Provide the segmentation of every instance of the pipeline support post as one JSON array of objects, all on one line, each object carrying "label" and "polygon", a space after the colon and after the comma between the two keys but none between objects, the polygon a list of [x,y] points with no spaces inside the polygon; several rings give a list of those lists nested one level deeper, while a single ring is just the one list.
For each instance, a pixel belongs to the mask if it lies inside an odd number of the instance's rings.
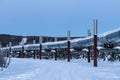
[{"label": "pipeline support post", "polygon": [[98,33],[97,28],[97,20],[94,20],[94,67],[97,67],[97,31]]},{"label": "pipeline support post", "polygon": [[24,58],[24,46],[22,46],[21,58]]},{"label": "pipeline support post", "polygon": [[36,57],[36,50],[34,50],[33,57],[34,60]]},{"label": "pipeline support post", "polygon": [[68,41],[68,62],[70,62],[70,41]]},{"label": "pipeline support post", "polygon": [[97,35],[94,35],[94,67],[97,67]]},{"label": "pipeline support post", "polygon": [[[33,59],[37,58],[36,57],[36,47],[34,45],[33,55]],[[33,40],[33,44],[36,44],[36,40]]]},{"label": "pipeline support post", "polygon": [[24,58],[24,42],[22,42],[22,48],[20,57],[23,58]]},{"label": "pipeline support post", "polygon": [[39,55],[40,57],[40,61],[42,58],[42,44],[40,44],[40,51]]},{"label": "pipeline support post", "polygon": [[68,31],[68,43],[67,41],[68,45],[67,43],[68,50],[67,48],[68,52],[67,50],[68,54],[68,62],[70,62],[70,31]]},{"label": "pipeline support post", "polygon": [[90,63],[90,47],[88,47],[88,63]]},{"label": "pipeline support post", "polygon": [[11,48],[12,44],[13,43],[9,42],[9,54],[7,54],[7,58],[9,55],[12,55],[12,49]]},{"label": "pipeline support post", "polygon": [[39,57],[41,61],[42,58],[42,44],[43,38],[41,36],[39,39],[40,46]]},{"label": "pipeline support post", "polygon": [[55,49],[55,61],[57,61],[57,49]]}]

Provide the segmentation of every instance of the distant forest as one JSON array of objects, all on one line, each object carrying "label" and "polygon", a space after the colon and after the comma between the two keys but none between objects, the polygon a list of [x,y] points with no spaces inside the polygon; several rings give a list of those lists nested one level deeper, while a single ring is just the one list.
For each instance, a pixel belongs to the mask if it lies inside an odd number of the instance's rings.
[{"label": "distant forest", "polygon": [[[35,39],[35,43],[39,43],[39,37],[41,36],[22,36],[14,35],[4,34],[0,34],[0,42],[2,47],[4,47],[8,46],[9,42],[13,43],[12,44],[12,46],[19,45],[19,44],[22,40],[23,38],[27,38],[27,42],[24,44],[32,44]],[[51,42],[55,41],[55,37],[46,36],[42,36],[43,38],[43,43],[46,42]],[[66,37],[57,37],[57,41],[67,40],[66,39],[68,38]],[[79,38],[81,37],[71,37],[71,39]],[[83,38],[82,36],[81,38]]]}]

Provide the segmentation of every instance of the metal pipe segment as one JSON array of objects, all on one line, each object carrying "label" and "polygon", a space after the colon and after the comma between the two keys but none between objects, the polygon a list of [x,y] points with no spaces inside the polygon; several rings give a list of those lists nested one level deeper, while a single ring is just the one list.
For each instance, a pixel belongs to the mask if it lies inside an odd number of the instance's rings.
[{"label": "metal pipe segment", "polygon": [[[98,35],[97,39],[98,43],[98,47],[99,46],[103,45],[107,43],[108,44],[112,44],[110,43],[115,44],[120,43],[120,27],[119,29],[112,31],[107,32],[100,35]],[[90,46],[93,46],[94,44],[93,45],[94,41],[93,36],[89,36],[91,37],[82,38],[74,39],[70,40],[71,43],[70,48],[76,48],[74,47],[82,48],[86,48]],[[40,43],[42,44],[42,48],[43,50],[46,49],[56,49],[63,48],[67,48],[67,40],[63,41],[58,41],[52,42]],[[24,45],[24,50],[39,50],[39,44],[26,44],[28,45]],[[18,51],[22,50],[22,45],[17,45],[19,46],[11,46],[12,51]],[[1,48],[4,49],[9,49],[9,47],[3,47],[5,48]]]}]

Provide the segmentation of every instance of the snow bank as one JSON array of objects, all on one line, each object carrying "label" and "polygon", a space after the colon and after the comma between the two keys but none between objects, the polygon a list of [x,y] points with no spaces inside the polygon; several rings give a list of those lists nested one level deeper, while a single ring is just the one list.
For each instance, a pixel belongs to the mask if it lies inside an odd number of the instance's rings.
[{"label": "snow bank", "polygon": [[75,60],[71,60],[71,61],[69,64],[68,62],[63,60],[63,61],[46,60],[42,60],[24,59],[12,59],[12,61],[8,69],[4,70],[5,71],[0,71],[0,80],[120,80],[120,62],[109,63],[107,62],[99,62],[99,64],[97,68],[93,67],[93,63],[87,63],[87,61]]}]

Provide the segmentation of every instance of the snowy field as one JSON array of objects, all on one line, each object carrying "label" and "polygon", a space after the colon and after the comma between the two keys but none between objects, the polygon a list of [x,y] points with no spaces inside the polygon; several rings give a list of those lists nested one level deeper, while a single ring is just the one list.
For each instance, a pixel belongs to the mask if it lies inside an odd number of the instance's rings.
[{"label": "snowy field", "polygon": [[83,60],[70,60],[72,61],[68,63],[67,60],[57,60],[59,61],[50,60],[28,59],[20,59],[12,58],[12,60],[9,67],[8,68],[3,70],[4,71],[0,71],[0,80],[120,80],[120,62],[107,62],[99,61],[98,66],[97,68],[93,67],[93,63],[87,63],[87,61]]}]

